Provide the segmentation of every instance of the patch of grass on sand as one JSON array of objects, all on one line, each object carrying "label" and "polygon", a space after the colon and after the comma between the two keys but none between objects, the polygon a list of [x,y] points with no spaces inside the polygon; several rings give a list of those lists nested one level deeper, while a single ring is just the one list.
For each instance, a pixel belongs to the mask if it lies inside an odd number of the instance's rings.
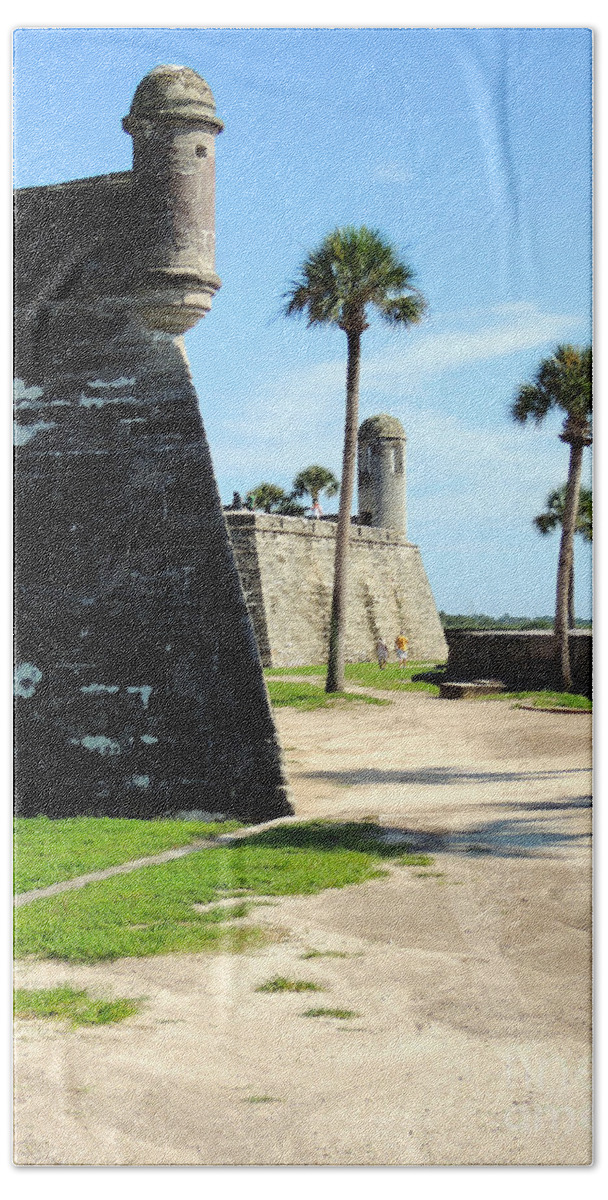
[{"label": "patch of grass on sand", "polygon": [[[525,702],[525,706],[530,705],[537,708],[565,708],[592,712],[592,701],[587,696],[565,692],[558,692],[546,690],[533,692],[504,692],[492,697],[484,697],[494,699]],[[516,707],[523,707],[519,703]]]},{"label": "patch of grass on sand", "polygon": [[258,1096],[255,1095],[243,1098],[243,1102],[251,1104],[272,1103],[281,1103],[281,1100],[272,1096],[264,1095]]},{"label": "patch of grass on sand", "polygon": [[323,951],[312,949],[299,956],[303,960],[319,958],[325,957],[340,958],[344,959],[348,958],[361,956],[362,952],[343,952],[332,950],[327,950]]},{"label": "patch of grass on sand", "polygon": [[228,845],[205,849],[169,863],[139,869],[48,898],[37,900],[15,911],[15,947],[18,958],[26,955],[77,962],[92,962],[123,957],[206,951],[242,952],[267,943],[275,935],[251,925],[229,925],[234,913],[221,904],[199,910],[194,905],[209,906],[219,899],[317,893],[327,888],[342,888],[384,875],[380,860],[398,858],[404,848],[384,845],[379,839],[383,829],[374,824],[318,822],[277,826]]},{"label": "patch of grass on sand", "polygon": [[399,856],[399,865],[414,867],[427,867],[432,865],[434,860],[431,856],[421,853],[406,853]]},{"label": "patch of grass on sand", "polygon": [[327,694],[322,687],[304,682],[300,683],[269,679],[267,684],[271,702],[274,707],[291,707],[304,711],[312,711],[316,709],[336,707],[344,703],[359,702],[376,704],[385,704],[389,702],[376,697],[346,692],[346,691]]},{"label": "patch of grass on sand", "polygon": [[15,822],[15,892],[22,892],[54,883],[159,852],[188,844],[195,840],[233,831],[243,825],[240,821],[210,822],[174,820],[148,820],[82,817],[63,819],[54,819],[39,816],[32,818],[17,818]]},{"label": "patch of grass on sand", "polygon": [[327,990],[315,982],[302,980],[291,980],[281,976],[275,976],[256,988],[256,992],[268,993],[318,991],[322,991]]},{"label": "patch of grass on sand", "polygon": [[307,1010],[301,1014],[304,1017],[309,1017],[313,1018],[320,1017],[330,1017],[342,1020],[349,1020],[362,1015],[352,1010],[337,1008],[329,1008],[321,1007]]},{"label": "patch of grass on sand", "polygon": [[[431,695],[439,696],[439,683],[445,673],[445,665],[427,661],[414,662],[410,661],[403,668],[396,663],[389,663],[383,670],[374,662],[351,663],[345,666],[346,681],[379,690],[389,690],[426,692]],[[267,669],[265,673],[271,686],[273,675],[320,676],[324,678],[326,674],[326,664],[296,667]]]},{"label": "patch of grass on sand", "polygon": [[76,990],[65,984],[52,989],[16,989],[14,996],[14,1012],[16,1017],[29,1019],[44,1018],[55,1020],[68,1020],[72,1026],[109,1024],[121,1021],[137,1013],[143,1001],[123,998],[112,1000],[90,998],[86,990]]}]

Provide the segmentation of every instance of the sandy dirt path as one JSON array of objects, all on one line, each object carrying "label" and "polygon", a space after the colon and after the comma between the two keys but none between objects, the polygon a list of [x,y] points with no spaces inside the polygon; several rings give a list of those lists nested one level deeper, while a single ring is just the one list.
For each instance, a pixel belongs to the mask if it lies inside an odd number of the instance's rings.
[{"label": "sandy dirt path", "polygon": [[[590,1155],[589,1070],[590,820],[589,717],[516,711],[499,702],[438,701],[425,695],[391,693],[391,707],[363,705],[305,713],[283,708],[277,714],[299,817],[373,817],[434,854],[433,874],[391,866],[388,875],[358,887],[281,899],[254,912],[280,932],[283,939],[252,955],[178,955],[87,966],[32,961],[18,965],[17,983],[48,987],[64,980],[97,994],[146,996],[141,1013],[122,1025],[76,1030],[45,1022],[17,1022],[16,1158],[20,1163],[161,1164],[339,1164],[586,1163]],[[275,973],[316,981],[328,990],[323,995],[259,994],[254,988]],[[313,1004],[349,1008],[361,1015],[349,1021],[301,1016]],[[301,958],[310,949],[338,951],[350,957]]]}]

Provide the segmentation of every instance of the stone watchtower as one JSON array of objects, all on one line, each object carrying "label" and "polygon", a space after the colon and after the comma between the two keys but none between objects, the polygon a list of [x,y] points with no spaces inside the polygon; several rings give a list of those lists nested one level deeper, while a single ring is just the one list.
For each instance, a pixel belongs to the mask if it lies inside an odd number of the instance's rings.
[{"label": "stone watchtower", "polygon": [[406,477],[405,470],[406,436],[401,421],[385,413],[367,419],[361,424],[358,434],[358,468],[359,522],[363,525],[392,529],[406,536]]},{"label": "stone watchtower", "polygon": [[215,137],[224,127],[216,115],[213,96],[206,82],[191,69],[173,66],[158,66],[138,84],[128,115],[123,119],[123,129],[133,138],[133,200],[137,216],[136,245],[140,282],[138,307],[151,328],[182,335],[211,309],[212,296],[222,284],[214,270],[215,246]]},{"label": "stone watchtower", "polygon": [[[383,414],[369,418],[359,428],[358,445],[359,522],[350,529],[346,635],[347,661],[373,660],[380,635],[390,642],[400,630],[409,637],[411,656],[419,661],[446,659],[447,646],[419,548],[406,537],[405,468],[405,433],[399,419]],[[225,515],[263,662],[269,667],[319,663],[328,655],[329,617],[334,570],[336,523],[232,510]]]},{"label": "stone watchtower", "polygon": [[20,814],[153,816],[187,810],[217,811],[258,819],[290,812],[280,753],[251,623],[230,546],[206,438],[181,336],[208,312],[220,281],[214,271],[214,138],[222,129],[208,84],[189,67],[158,66],[139,83],[124,128],[133,137],[133,170],[20,191],[16,195],[15,241],[16,765],[16,806]]}]

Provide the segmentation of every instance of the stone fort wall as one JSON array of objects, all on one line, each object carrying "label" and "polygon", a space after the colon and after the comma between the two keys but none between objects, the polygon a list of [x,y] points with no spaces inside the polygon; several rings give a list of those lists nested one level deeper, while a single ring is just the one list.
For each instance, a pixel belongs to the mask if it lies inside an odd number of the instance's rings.
[{"label": "stone fort wall", "polygon": [[[562,692],[561,671],[556,661],[554,633],[550,630],[522,631],[473,631],[452,629],[446,631],[449,650],[446,678],[457,682],[490,678],[500,680],[509,690],[536,690],[553,689]],[[571,630],[569,636],[569,643],[574,692],[590,697],[592,693],[592,633],[586,630]]]},{"label": "stone fort wall", "polygon": [[213,137],[217,129],[212,96],[205,82],[186,68],[156,67],[137,88],[127,124],[140,144],[134,171],[19,191],[15,198],[15,354],[16,808],[19,815],[59,817],[88,814],[146,818],[202,809],[259,820],[291,813],[281,755],[251,623],[230,545],[200,411],[180,334],[204,315],[219,284],[209,251],[213,229]]},{"label": "stone fort wall", "polygon": [[[233,511],[225,515],[245,598],[254,627],[262,662],[266,666],[286,666],[321,663],[327,654],[335,544],[335,522]],[[410,642],[410,656],[418,661],[447,659],[447,645],[418,547],[391,529],[352,525],[351,532],[346,651],[348,662],[375,659],[377,637],[383,636],[391,650],[397,633],[403,630]]]}]

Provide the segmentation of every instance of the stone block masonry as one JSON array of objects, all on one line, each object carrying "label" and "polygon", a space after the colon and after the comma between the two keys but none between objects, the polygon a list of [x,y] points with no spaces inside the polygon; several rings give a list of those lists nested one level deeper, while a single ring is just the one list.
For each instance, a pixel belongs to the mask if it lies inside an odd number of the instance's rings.
[{"label": "stone block masonry", "polygon": [[[252,626],[232,554],[201,417],[180,334],[206,312],[217,286],[207,234],[212,227],[212,141],[218,126],[208,85],[187,68],[156,68],[139,87],[127,124],[161,163],[159,169],[98,178],[18,193],[16,225],[16,748],[16,810],[21,816],[100,814],[145,818],[187,810],[208,810],[260,821],[290,812],[281,757]],[[158,106],[158,138],[149,137]],[[149,231],[163,231],[158,245]],[[171,151],[174,131],[180,154]]]},{"label": "stone block masonry", "polygon": [[[230,538],[264,666],[290,666],[324,662],[327,655],[335,542],[335,522],[232,511],[226,513]],[[391,649],[396,635],[402,630],[410,641],[410,657],[419,661],[446,660],[447,646],[419,549],[401,534],[390,529],[352,525],[351,534],[346,646],[347,661],[375,660],[377,638],[383,637]]]}]

